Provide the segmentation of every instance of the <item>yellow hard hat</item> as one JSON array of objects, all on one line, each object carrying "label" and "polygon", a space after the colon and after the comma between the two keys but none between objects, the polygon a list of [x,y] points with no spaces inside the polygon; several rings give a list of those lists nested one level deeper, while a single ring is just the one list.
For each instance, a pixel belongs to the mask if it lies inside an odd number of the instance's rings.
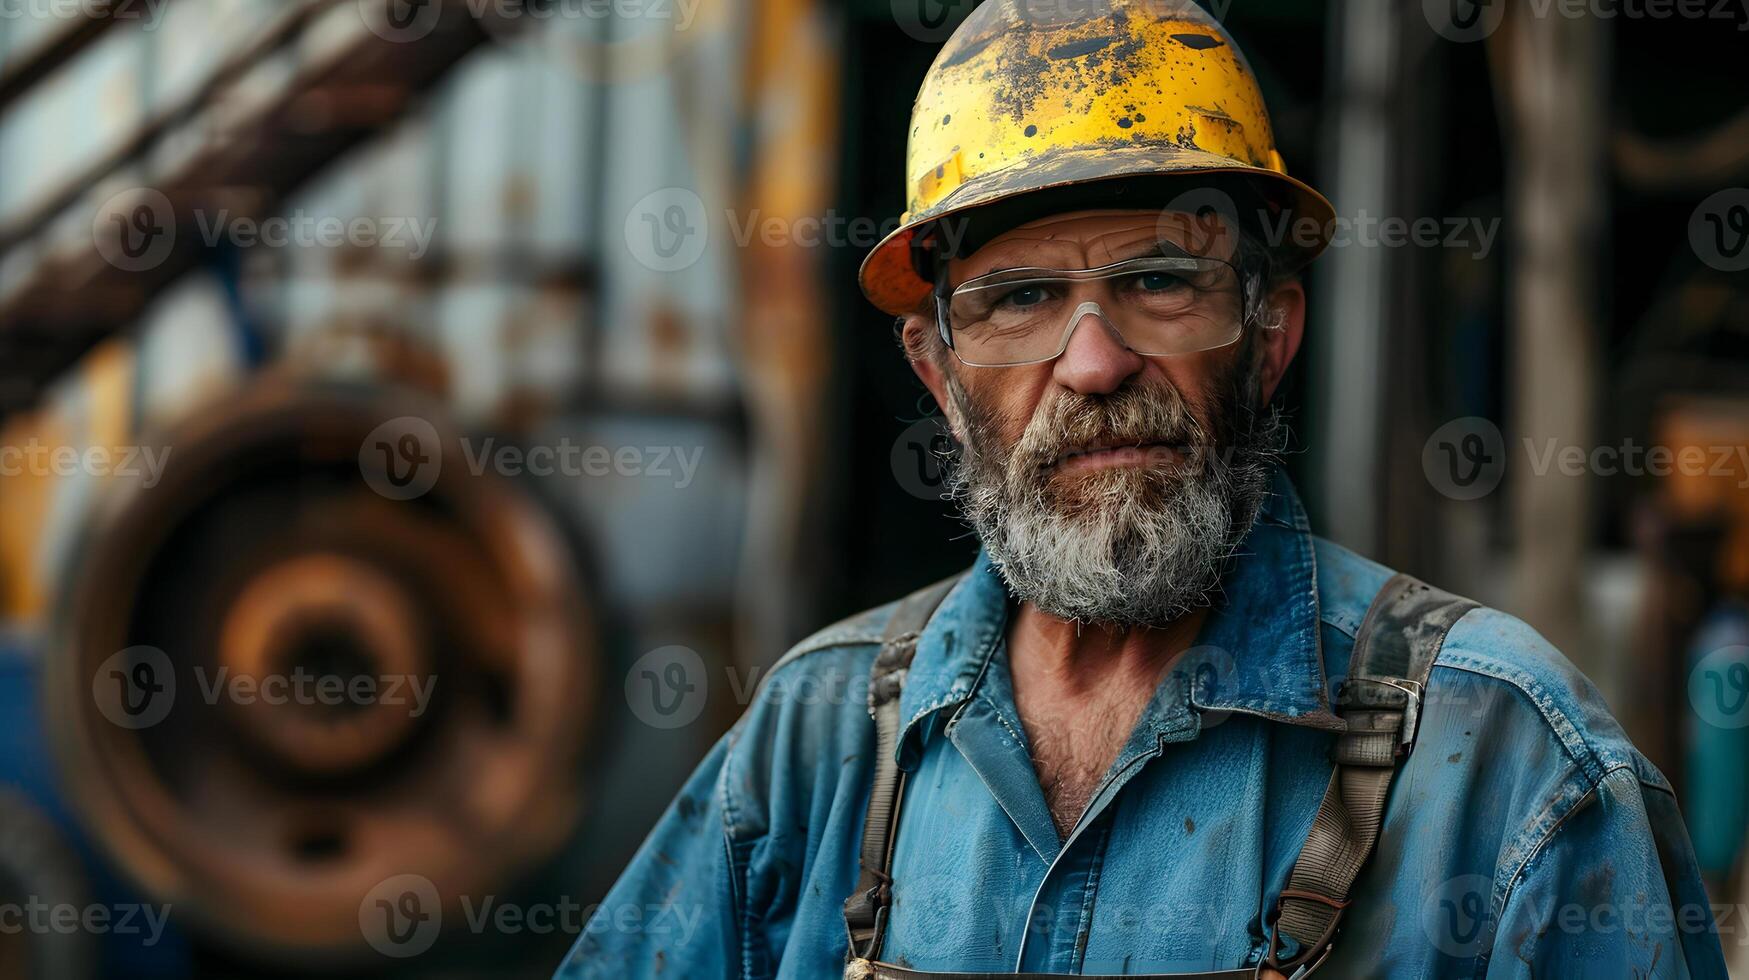
[{"label": "yellow hard hat", "polygon": [[859,276],[866,297],[889,314],[918,310],[931,294],[924,231],[948,215],[965,215],[1000,203],[1017,216],[1016,203],[1045,204],[1043,214],[1092,207],[1161,208],[1185,187],[1184,175],[1201,175],[1196,184],[1214,184],[1244,211],[1251,202],[1279,227],[1296,230],[1269,243],[1282,268],[1297,269],[1325,247],[1334,210],[1321,193],[1287,175],[1258,85],[1244,57],[1216,20],[1189,0],[988,0],[971,13],[940,50],[914,102],[907,152],[907,209],[898,227],[869,252]]}]

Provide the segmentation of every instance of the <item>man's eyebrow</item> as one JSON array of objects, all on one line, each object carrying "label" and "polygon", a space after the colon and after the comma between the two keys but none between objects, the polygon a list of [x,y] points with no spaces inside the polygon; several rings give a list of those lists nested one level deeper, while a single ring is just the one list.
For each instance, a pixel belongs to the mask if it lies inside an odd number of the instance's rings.
[{"label": "man's eyebrow", "polygon": [[1137,240],[1107,251],[1112,261],[1124,261],[1135,258],[1150,257],[1198,257],[1170,239],[1161,239]]},{"label": "man's eyebrow", "polygon": [[994,275],[1026,269],[1038,269],[1050,267],[1028,262],[1015,262],[998,264],[969,273],[963,281],[969,281]]},{"label": "man's eyebrow", "polygon": [[[1089,263],[1088,268],[1145,257],[1200,257],[1167,238],[1139,238],[1106,250],[1108,261],[1097,261]],[[1037,269],[1068,270],[1074,267],[1051,263],[1050,259],[1028,256],[999,256],[992,265],[966,277],[966,281],[996,274],[1026,269]]]},{"label": "man's eyebrow", "polygon": [[975,278],[1022,269],[1046,269],[1063,268],[1053,264],[1049,260],[1030,256],[999,256],[993,265],[972,274],[969,278]]}]

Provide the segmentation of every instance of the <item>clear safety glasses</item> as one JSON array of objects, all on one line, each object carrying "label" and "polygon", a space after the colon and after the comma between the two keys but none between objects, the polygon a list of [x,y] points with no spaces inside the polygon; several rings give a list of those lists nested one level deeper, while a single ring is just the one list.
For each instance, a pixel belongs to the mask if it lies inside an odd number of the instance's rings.
[{"label": "clear safety glasses", "polygon": [[1230,345],[1240,338],[1244,308],[1241,276],[1228,261],[1186,254],[1145,256],[1091,269],[1067,270],[1017,267],[974,278],[951,290],[937,289],[937,319],[943,339],[965,365],[983,367],[1013,366],[1048,361],[1062,354],[1077,327],[1089,313],[1099,318],[1134,352],[1151,356],[1187,354]]}]

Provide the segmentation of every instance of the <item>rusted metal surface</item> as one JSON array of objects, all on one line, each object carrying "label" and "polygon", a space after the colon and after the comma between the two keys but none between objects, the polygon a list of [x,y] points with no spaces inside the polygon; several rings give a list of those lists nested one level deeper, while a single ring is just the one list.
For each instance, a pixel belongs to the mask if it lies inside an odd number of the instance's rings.
[{"label": "rusted metal surface", "polygon": [[27,277],[0,296],[0,415],[26,407],[38,399],[47,383],[103,337],[128,326],[154,296],[203,260],[201,239],[192,215],[222,211],[239,218],[268,216],[283,198],[352,148],[379,135],[407,112],[420,94],[490,36],[460,0],[444,3],[436,26],[416,43],[385,39],[359,20],[349,42],[302,66],[287,85],[253,111],[227,123],[201,116],[214,126],[183,164],[148,181],[167,199],[176,223],[175,243],[163,260],[145,269],[128,270],[111,263],[92,234],[72,241],[35,241],[49,233],[56,217],[74,206],[106,175],[138,160],[198,114],[263,55],[287,43],[335,0],[321,0],[293,12],[236,58],[227,62],[193,97],[150,118],[115,151],[99,159],[65,187],[0,232],[0,250],[11,255],[35,245],[42,259]]},{"label": "rusted metal surface", "polygon": [[160,143],[178,127],[189,124],[259,62],[296,40],[322,12],[334,6],[337,0],[309,0],[291,8],[261,35],[225,61],[191,95],[151,116],[117,146],[65,180],[22,215],[0,226],[0,254],[7,253],[41,234],[53,220],[107,176],[136,161]]},{"label": "rusted metal surface", "polygon": [[[79,420],[87,399],[120,402],[131,425],[194,417],[216,426],[267,371],[413,386],[441,401],[474,446],[628,449],[668,472],[504,475],[551,506],[570,536],[588,538],[598,576],[584,598],[614,611],[618,653],[684,643],[714,670],[738,654],[760,664],[777,655],[794,624],[738,652],[734,599],[748,567],[764,568],[775,593],[798,598],[796,565],[744,565],[749,509],[789,522],[788,497],[750,498],[750,449],[750,424],[739,348],[741,254],[721,219],[740,199],[748,118],[740,79],[744,18],[737,3],[712,4],[686,33],[641,24],[636,44],[591,45],[601,20],[550,23],[582,38],[574,47],[494,33],[451,71],[407,74],[405,105],[390,104],[370,62],[340,66],[352,83],[292,109],[292,89],[337,53],[372,40],[323,30],[253,72],[229,107],[281,105],[280,120],[323,123],[315,133],[258,126],[266,110],[205,130],[208,113],[76,204],[0,267],[0,297],[25,284],[45,300],[41,318],[0,323],[0,376],[36,423],[6,432],[79,446],[94,441]],[[483,785],[521,778],[482,749],[363,712],[356,750],[337,738],[303,737],[318,720],[254,705],[201,718],[232,737],[206,740],[262,763],[247,772],[222,761],[179,802],[154,753],[77,743],[90,788],[127,800],[80,819],[109,840],[128,877],[192,897],[175,905],[198,921],[197,944],[229,946],[239,960],[311,963],[339,936],[359,941],[358,893],[342,920],[339,862],[303,890],[320,901],[286,912],[299,858],[367,849],[374,841],[454,859],[429,876],[445,895],[509,895],[483,864],[527,854],[538,842],[488,840],[482,831],[468,857],[428,839],[449,823],[465,829],[499,813],[461,785],[472,772]],[[269,22],[279,0],[177,0],[189,18],[175,29],[103,43],[58,78],[66,82],[0,124],[15,182],[0,190],[0,215],[21,215],[58,182],[41,175],[76,173],[184,93]],[[667,733],[604,703],[602,740],[540,765],[548,780],[588,779],[588,798],[614,801],[567,850],[541,864],[573,899],[598,897],[695,761],[738,711],[729,685],[714,684],[702,723]],[[132,183],[159,188],[187,209],[228,207],[231,215],[412,220],[436,228],[429,250],[416,257],[391,247],[234,244],[173,257],[188,275],[118,274],[90,247],[91,213],[112,191]],[[211,654],[238,671],[284,659],[297,637],[337,620],[365,636],[383,632],[363,607],[324,597],[316,577],[286,560],[291,605],[250,599],[236,564],[192,559],[163,562],[195,598],[239,594],[205,622]],[[108,497],[108,476],[84,474],[33,480],[30,496],[0,489],[0,517],[17,538],[29,617],[69,600],[48,556],[82,555],[109,524],[88,524],[88,501]],[[705,201],[713,232],[698,261],[683,269],[653,269],[626,240],[640,199],[666,188],[691,188]],[[274,507],[265,539],[356,537],[417,558],[431,556],[430,528],[385,543],[396,527],[337,504]],[[329,124],[354,143],[279,198],[276,153],[300,160]],[[56,340],[84,328],[125,353],[125,377],[91,375],[90,359]],[[820,336],[790,389],[818,396],[827,323],[817,315],[803,324]],[[392,647],[422,642],[390,600],[385,621],[400,640],[372,643],[385,664],[404,660]],[[341,785],[343,806],[293,805],[254,821],[294,791]],[[119,93],[102,117],[51,112],[96,87]],[[516,948],[548,971],[562,951],[523,936]],[[399,782],[375,782],[384,755],[422,767]],[[439,33],[386,54],[419,58],[452,42]],[[22,526],[36,511],[18,505],[41,490],[55,519]],[[829,166],[809,184],[810,207],[825,207]],[[810,55],[830,79],[830,31]],[[244,357],[244,334],[263,342],[265,364]],[[98,263],[50,265],[60,247]],[[205,158],[261,172],[195,170]],[[770,77],[770,103],[784,105],[786,79]],[[814,419],[814,403],[784,400],[778,406]],[[607,61],[579,65],[553,56],[565,50]],[[215,823],[258,834],[250,839],[210,832]],[[41,341],[53,364],[19,352]],[[526,823],[538,837],[551,820],[533,813]],[[238,133],[225,154],[207,138]],[[56,268],[71,287],[44,289]],[[791,471],[818,481],[819,466]]]},{"label": "rusted metal surface", "polygon": [[[330,955],[365,953],[358,911],[373,887],[400,874],[422,874],[446,897],[493,894],[567,841],[581,808],[582,762],[595,713],[598,658],[591,596],[550,517],[508,481],[469,472],[456,434],[425,399],[273,382],[161,438],[176,450],[158,486],[108,498],[70,581],[44,691],[63,774],[85,824],[130,879],[216,940],[243,949]],[[407,416],[428,420],[437,438],[418,437],[418,452],[447,460],[424,495],[397,501],[383,494],[369,437],[383,421]],[[150,724],[117,724],[130,703],[169,704]],[[342,681],[346,696],[305,696],[323,677]],[[172,691],[167,702],[135,702],[148,681]],[[122,691],[112,674],[137,680],[153,671],[136,691]]]},{"label": "rusted metal surface", "polygon": [[[771,655],[806,633],[807,584],[817,580],[812,563],[822,560],[809,523],[819,508],[814,499],[829,434],[820,417],[832,355],[822,278],[823,250],[793,240],[763,241],[757,235],[740,250],[738,271],[746,300],[738,326],[743,338],[757,454],[749,503],[752,528],[741,580],[744,660],[754,664],[770,662]],[[742,214],[770,214],[790,224],[827,213],[832,198],[833,148],[839,143],[835,57],[824,33],[824,9],[812,0],[786,0],[761,4],[748,70],[754,118],[773,121],[758,130],[749,179],[739,202]],[[770,588],[772,581],[792,583],[794,588]]]}]

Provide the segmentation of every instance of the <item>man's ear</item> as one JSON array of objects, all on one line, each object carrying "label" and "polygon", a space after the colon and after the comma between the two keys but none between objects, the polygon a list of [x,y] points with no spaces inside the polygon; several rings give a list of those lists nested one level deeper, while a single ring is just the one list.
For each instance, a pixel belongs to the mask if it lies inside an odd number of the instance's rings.
[{"label": "man's ear", "polygon": [[1265,403],[1272,399],[1303,339],[1306,299],[1303,286],[1298,277],[1284,280],[1272,287],[1267,298],[1269,321],[1279,324],[1279,329],[1265,329],[1260,332],[1259,340],[1260,380]]},{"label": "man's ear", "polygon": [[931,394],[942,413],[952,422],[951,405],[947,393],[943,359],[930,353],[940,346],[939,338],[932,336],[938,328],[932,318],[919,314],[908,314],[903,318],[902,343],[911,367]]}]

